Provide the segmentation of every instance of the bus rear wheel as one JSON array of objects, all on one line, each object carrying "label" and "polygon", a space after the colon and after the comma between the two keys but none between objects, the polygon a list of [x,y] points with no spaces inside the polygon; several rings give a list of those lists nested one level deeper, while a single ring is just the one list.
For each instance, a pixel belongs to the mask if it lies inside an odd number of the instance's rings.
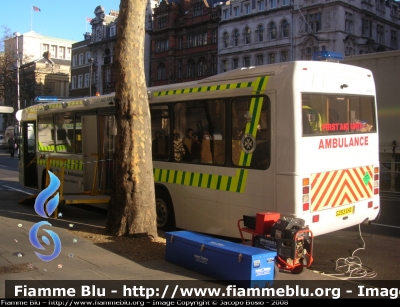
[{"label": "bus rear wheel", "polygon": [[161,190],[156,190],[156,204],[157,224],[157,228],[164,231],[168,231],[173,229],[174,227],[174,214],[169,196],[165,191]]}]

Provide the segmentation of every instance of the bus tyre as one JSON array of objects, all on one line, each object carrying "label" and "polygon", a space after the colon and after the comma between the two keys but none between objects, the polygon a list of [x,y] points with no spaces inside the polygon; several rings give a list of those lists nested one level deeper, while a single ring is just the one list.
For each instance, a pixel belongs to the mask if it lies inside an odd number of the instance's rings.
[{"label": "bus tyre", "polygon": [[156,204],[157,224],[157,228],[164,231],[168,231],[173,229],[175,225],[174,224],[174,215],[171,202],[169,196],[165,191],[161,190],[156,190]]}]

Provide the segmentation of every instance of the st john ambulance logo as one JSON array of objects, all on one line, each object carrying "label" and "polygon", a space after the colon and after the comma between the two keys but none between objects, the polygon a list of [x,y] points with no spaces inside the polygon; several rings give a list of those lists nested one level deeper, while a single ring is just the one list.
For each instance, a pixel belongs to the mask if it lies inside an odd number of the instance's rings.
[{"label": "st john ambulance logo", "polygon": [[256,147],[256,141],[253,135],[251,134],[244,134],[241,139],[241,147],[243,151],[247,154],[250,154],[254,152]]}]

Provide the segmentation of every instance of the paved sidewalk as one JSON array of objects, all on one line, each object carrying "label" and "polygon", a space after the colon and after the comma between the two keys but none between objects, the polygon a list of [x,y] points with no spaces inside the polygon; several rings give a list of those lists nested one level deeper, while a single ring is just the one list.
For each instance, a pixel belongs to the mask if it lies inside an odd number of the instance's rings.
[{"label": "paved sidewalk", "polygon": [[[58,235],[62,243],[62,249],[60,254],[55,260],[48,262],[41,261],[36,255],[35,250],[47,255],[52,252],[39,251],[32,245],[28,237],[30,228],[36,223],[45,220],[36,214],[32,204],[21,204],[17,203],[28,195],[11,188],[9,186],[17,186],[15,176],[13,178],[0,168],[0,298],[5,298],[5,280],[34,280],[38,281],[55,280],[130,280],[147,281],[151,280],[164,281],[191,281],[201,285],[210,285],[210,278],[200,274],[162,260],[151,260],[137,263],[98,246],[92,242],[74,235],[69,229],[72,223],[75,230],[91,227],[104,227],[106,215],[82,209],[77,206],[61,206],[60,211],[64,215],[58,219],[45,219],[53,225],[44,229],[50,229]],[[305,268],[301,274],[295,274],[276,272],[275,280],[333,280],[335,278],[315,273]],[[25,272],[20,272],[1,274],[7,269],[17,266]]]}]

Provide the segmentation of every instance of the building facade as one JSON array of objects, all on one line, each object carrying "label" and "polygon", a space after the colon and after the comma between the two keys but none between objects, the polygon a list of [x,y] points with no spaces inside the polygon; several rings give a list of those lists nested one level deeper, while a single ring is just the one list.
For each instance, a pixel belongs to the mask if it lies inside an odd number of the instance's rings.
[{"label": "building facade", "polygon": [[52,59],[50,52],[45,52],[43,57],[37,60],[26,63],[20,66],[20,101],[21,109],[25,108],[35,103],[34,100],[36,96],[46,96],[69,97],[70,71],[70,60],[56,58]]},{"label": "building facade", "polygon": [[220,5],[224,2],[211,0],[164,0],[154,9],[153,22],[153,30],[151,34],[151,40],[150,85],[153,86],[197,80],[217,74],[218,48],[218,26],[220,19]]},{"label": "building facade", "polygon": [[284,62],[290,60],[292,37],[291,25],[292,17],[292,7],[289,0],[274,1],[258,0],[246,1],[232,0],[221,6],[221,21],[219,27],[219,73],[234,69],[259,65],[270,64],[277,62]]},{"label": "building facade", "polygon": [[97,67],[92,56],[91,50],[88,45],[91,43],[92,33],[89,32],[84,34],[84,40],[76,43],[72,45],[71,75],[70,92],[70,97],[81,97],[95,95],[97,91],[96,85],[98,81],[94,77],[96,74],[93,73]]},{"label": "building facade", "polygon": [[343,1],[317,0],[231,0],[221,6],[221,21],[219,25],[219,73],[232,69],[293,60],[310,60],[313,53],[319,50],[330,50],[349,55],[394,50],[399,48],[398,36],[400,30],[399,3],[392,0],[349,0]]},{"label": "building facade", "polygon": [[[12,37],[4,41],[4,54],[15,59],[15,76],[17,76],[17,71],[20,71],[19,78],[15,77],[15,85],[9,86],[9,89],[5,89],[4,102],[5,106],[12,106],[15,110],[14,114],[4,115],[4,121],[5,125],[11,125],[16,122],[15,113],[18,109],[18,106],[22,107],[30,105],[34,103],[35,95],[43,95],[45,92],[50,94],[50,89],[53,88],[52,95],[56,95],[58,90],[68,97],[68,90],[63,87],[65,79],[69,84],[69,68],[71,57],[72,45],[75,41],[71,40],[46,36],[39,34],[34,31],[30,31],[23,34],[15,32]],[[43,63],[45,65],[51,66],[50,73],[44,73],[44,67],[38,68],[43,60],[44,54],[48,55],[52,62],[47,61],[47,64]],[[60,78],[60,71],[62,71],[63,76],[58,88],[58,82],[48,81],[52,71]],[[37,71],[41,71],[40,75],[47,75],[46,80],[41,80],[44,82],[41,86],[37,84]],[[68,76],[64,76],[64,67],[67,62],[68,68]],[[29,75],[32,79],[28,80]],[[24,71],[20,70],[20,66]],[[47,81],[48,85],[44,85]]]},{"label": "building facade", "polygon": [[45,52],[50,52],[52,58],[57,59],[71,60],[72,45],[76,41],[46,36],[39,34],[34,31],[29,31],[29,32],[12,37],[5,41],[5,52],[7,53],[11,51],[12,53],[16,54],[18,49],[19,56],[21,60],[21,64],[23,64],[42,58]]}]

